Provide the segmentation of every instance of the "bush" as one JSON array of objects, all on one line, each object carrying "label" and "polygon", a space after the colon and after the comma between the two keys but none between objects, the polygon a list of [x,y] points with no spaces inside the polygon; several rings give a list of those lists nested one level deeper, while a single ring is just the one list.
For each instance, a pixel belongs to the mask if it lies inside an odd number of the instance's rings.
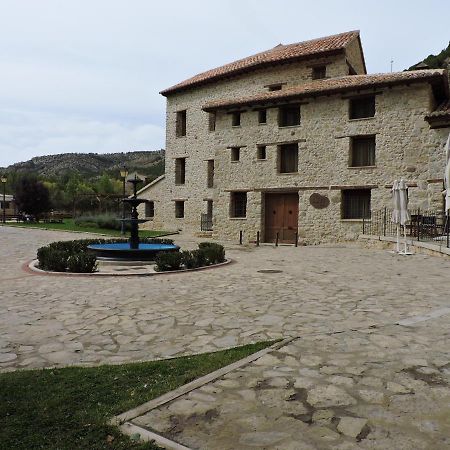
[{"label": "bush", "polygon": [[[74,219],[75,225],[80,226],[92,227],[109,229],[116,230],[121,230],[121,221],[115,215],[104,214],[100,215],[95,215],[81,216]],[[129,223],[125,223],[125,230],[128,231],[132,228]]]},{"label": "bush", "polygon": [[78,253],[70,255],[67,261],[67,267],[69,272],[80,273],[90,273],[95,272],[97,268],[97,264],[96,257],[86,252]]},{"label": "bush", "polygon": [[181,266],[183,262],[183,256],[181,252],[175,252],[160,253],[156,256],[155,261],[156,263],[155,270],[160,272],[165,271],[180,270]]},{"label": "bush", "polygon": [[62,272],[66,271],[67,266],[67,262],[70,254],[66,251],[57,249],[53,249],[48,246],[39,249],[37,254],[39,262],[39,267],[43,270],[53,271],[58,272]]},{"label": "bush", "polygon": [[[88,250],[88,245],[118,242],[128,242],[127,238],[118,238],[114,239],[87,239],[68,241],[56,241],[38,249],[37,256],[39,263],[39,268],[50,271],[61,272],[67,271],[78,273],[88,273],[96,271],[96,260],[95,256],[91,255]],[[142,238],[141,242],[145,243],[168,244],[174,244],[172,239]]]},{"label": "bush", "polygon": [[216,264],[221,263],[225,261],[225,250],[223,246],[219,244],[215,243],[207,242],[203,242],[199,244],[199,249],[203,254],[205,258],[207,263],[204,265]]},{"label": "bush", "polygon": [[207,263],[207,259],[203,250],[197,249],[199,250],[187,251],[182,251],[182,262],[186,269],[192,269],[208,265]]}]

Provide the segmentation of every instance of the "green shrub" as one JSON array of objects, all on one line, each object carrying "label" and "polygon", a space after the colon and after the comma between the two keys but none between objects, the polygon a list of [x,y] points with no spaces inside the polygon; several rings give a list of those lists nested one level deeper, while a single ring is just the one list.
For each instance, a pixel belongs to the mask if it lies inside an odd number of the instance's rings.
[{"label": "green shrub", "polygon": [[[74,219],[74,223],[78,226],[94,227],[98,228],[102,228],[116,230],[120,230],[122,225],[120,220],[115,215],[105,214],[95,215],[81,216]],[[125,230],[129,231],[131,227],[129,223],[125,223]]]},{"label": "green shrub", "polygon": [[53,249],[47,246],[48,247],[43,247],[38,250],[39,268],[43,270],[58,272],[62,272],[66,271],[68,258],[69,258],[70,254],[66,251],[55,249]]},{"label": "green shrub", "polygon": [[219,244],[210,242],[203,242],[199,244],[199,249],[203,254],[206,260],[206,265],[216,264],[221,263],[225,261],[225,250],[223,246]]},{"label": "green shrub", "polygon": [[196,250],[190,251],[182,251],[182,263],[186,269],[192,269],[200,267],[206,266],[208,262],[204,251],[200,249]]},{"label": "green shrub", "polygon": [[156,256],[155,261],[156,265],[155,270],[160,272],[165,271],[180,270],[183,260],[183,256],[181,252],[175,252],[160,253]]},{"label": "green shrub", "polygon": [[[101,239],[96,239],[86,239],[67,241],[58,241],[51,243],[44,247],[39,248],[37,252],[37,257],[39,261],[39,267],[44,270],[63,272],[68,271],[79,273],[87,273],[95,271],[96,267],[95,262],[95,257],[88,252],[88,245],[118,242],[128,242],[127,238]],[[169,244],[173,244],[173,240],[169,239],[148,238],[144,238],[140,241],[144,243]],[[69,268],[69,259],[74,256],[78,258],[72,258]]]},{"label": "green shrub", "polygon": [[97,264],[96,257],[86,252],[79,253],[73,254],[68,258],[67,263],[68,271],[76,273],[90,273],[95,272],[97,268]]}]

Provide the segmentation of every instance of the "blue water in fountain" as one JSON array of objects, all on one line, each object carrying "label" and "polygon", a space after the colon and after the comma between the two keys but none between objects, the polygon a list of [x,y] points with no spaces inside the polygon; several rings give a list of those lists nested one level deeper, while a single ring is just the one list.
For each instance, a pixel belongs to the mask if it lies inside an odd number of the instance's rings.
[{"label": "blue water in fountain", "polygon": [[[129,242],[122,242],[118,243],[95,244],[89,245],[89,248],[95,250],[95,249],[102,250],[100,249],[115,250],[130,250],[131,248]],[[138,249],[133,250],[152,250],[156,251],[169,250],[173,250],[178,248],[178,246],[171,244],[142,243],[139,243]]]}]

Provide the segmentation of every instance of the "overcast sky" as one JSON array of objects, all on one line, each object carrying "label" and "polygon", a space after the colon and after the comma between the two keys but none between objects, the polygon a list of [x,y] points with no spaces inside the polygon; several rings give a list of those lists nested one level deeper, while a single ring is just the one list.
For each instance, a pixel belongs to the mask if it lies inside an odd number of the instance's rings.
[{"label": "overcast sky", "polygon": [[390,71],[390,59],[394,60],[394,70],[401,70],[446,47],[450,39],[450,0],[369,1],[235,0],[206,1],[92,0],[0,0],[0,167],[36,156],[66,152],[107,152],[160,149],[164,147],[165,99],[157,92],[200,72],[272,47],[280,43],[286,44],[360,28],[368,73]]}]

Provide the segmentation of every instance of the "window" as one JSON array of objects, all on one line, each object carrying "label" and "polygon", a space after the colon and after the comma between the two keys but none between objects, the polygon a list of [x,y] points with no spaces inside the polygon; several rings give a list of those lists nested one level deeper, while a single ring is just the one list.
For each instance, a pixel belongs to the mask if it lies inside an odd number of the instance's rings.
[{"label": "window", "polygon": [[290,106],[279,107],[278,123],[279,127],[295,126],[300,124],[300,105],[288,105]]},{"label": "window", "polygon": [[312,79],[315,80],[322,79],[326,78],[326,66],[317,66],[312,68]]},{"label": "window", "polygon": [[186,136],[186,110],[182,110],[184,111],[178,111],[176,114],[176,135],[177,137],[181,137]]},{"label": "window", "polygon": [[373,117],[375,114],[375,96],[366,97],[350,99],[350,103],[349,114],[350,119],[356,119]]},{"label": "window", "polygon": [[257,147],[257,159],[260,160],[265,160],[266,158],[266,146],[262,145]]},{"label": "window", "polygon": [[208,117],[209,123],[209,131],[211,132],[215,131],[216,125],[216,112],[210,112]]},{"label": "window", "polygon": [[175,218],[184,218],[184,209],[185,211],[184,204],[186,202],[182,201],[175,201]]},{"label": "window", "polygon": [[278,149],[278,163],[279,173],[293,173],[298,172],[298,144],[287,144],[283,145],[280,145]]},{"label": "window", "polygon": [[209,200],[211,199],[207,200],[207,213],[208,217],[212,218],[213,214],[213,200]]},{"label": "window", "polygon": [[276,84],[268,85],[267,87],[269,91],[278,91],[282,89],[282,83],[280,83]]},{"label": "window", "polygon": [[214,187],[214,160],[208,160],[207,163],[207,187],[210,188]]},{"label": "window", "polygon": [[342,219],[355,219],[370,218],[371,193],[371,189],[348,189],[346,190],[342,190]]},{"label": "window", "polygon": [[154,216],[154,202],[152,201],[147,201],[145,204],[145,217],[149,218],[153,218]]},{"label": "window", "polygon": [[175,161],[175,184],[178,185],[184,185],[185,183],[186,160],[186,158],[176,158]]},{"label": "window", "polygon": [[267,122],[267,110],[265,109],[263,109],[258,111],[258,123],[261,124],[266,124]]},{"label": "window", "polygon": [[232,113],[232,125],[233,127],[240,126],[241,124],[241,113],[239,112],[236,112]]},{"label": "window", "polygon": [[230,192],[230,217],[237,218],[246,218],[247,200],[247,192]]},{"label": "window", "polygon": [[375,166],[375,135],[372,136],[360,136],[351,138],[350,147],[350,167],[354,167]]},{"label": "window", "polygon": [[240,148],[238,147],[235,147],[231,148],[231,161],[233,161],[235,162],[240,160]]}]

